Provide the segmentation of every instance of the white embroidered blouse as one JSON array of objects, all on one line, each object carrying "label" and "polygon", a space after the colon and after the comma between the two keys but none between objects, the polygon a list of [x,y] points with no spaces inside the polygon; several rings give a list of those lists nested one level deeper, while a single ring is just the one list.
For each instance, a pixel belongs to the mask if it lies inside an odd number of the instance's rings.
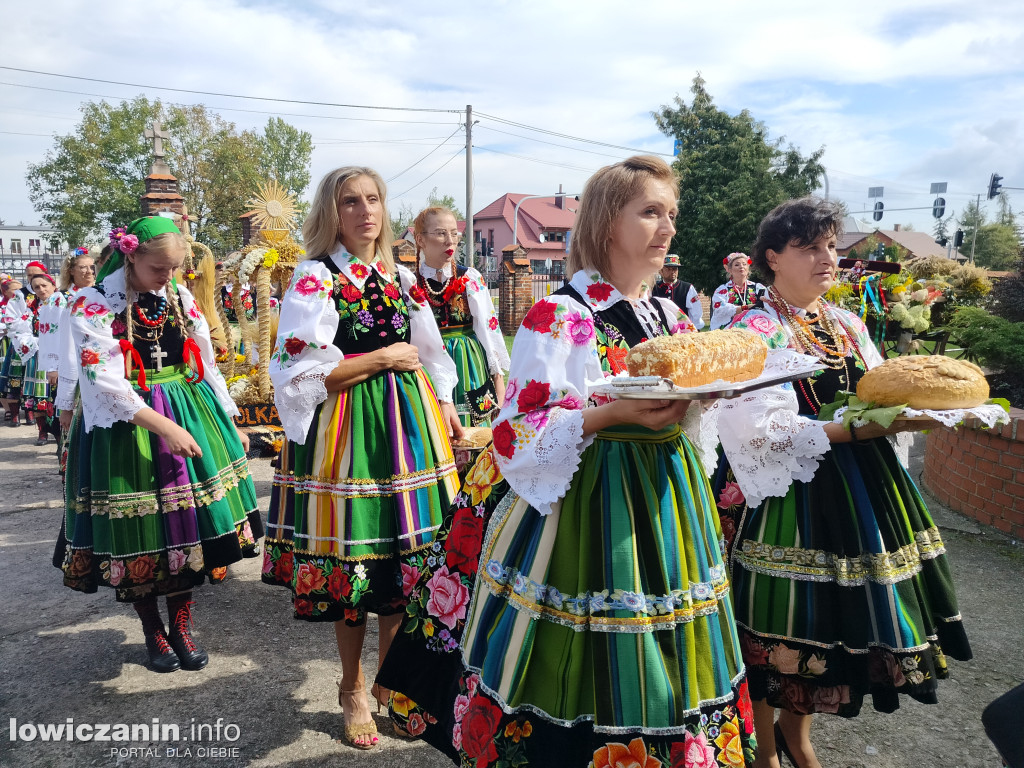
[{"label": "white embroidered blouse", "polygon": [[[712,295],[710,329],[714,330],[723,328],[729,325],[739,306],[730,302],[730,292],[737,292],[737,287],[731,279],[719,286]],[[746,290],[755,294],[763,293],[766,289],[762,284],[747,280]]]},{"label": "white embroidered blouse", "polygon": [[[102,281],[103,294],[94,287],[82,289],[72,303],[70,314],[71,333],[77,352],[81,374],[78,378],[86,432],[96,427],[108,427],[118,421],[129,421],[142,409],[148,407],[125,376],[125,363],[119,342],[114,336],[113,326],[116,315],[126,309],[124,269],[119,269]],[[177,289],[182,305],[187,337],[196,340],[204,365],[204,379],[227,414],[232,417],[238,414],[238,410],[217,367],[207,322],[190,292],[179,282]],[[168,288],[153,293],[159,296],[167,296]]]},{"label": "white embroidered blouse", "polygon": [[[492,376],[501,374],[509,369],[510,358],[495,314],[490,292],[480,272],[470,267],[463,273],[466,280],[465,296],[472,318],[474,335],[484,349],[488,366],[488,371]],[[419,273],[426,279],[433,279],[444,283],[452,277],[450,261],[440,270],[436,270],[421,262],[419,266]]]},{"label": "white embroidered blouse", "polygon": [[[346,354],[334,343],[339,321],[338,311],[332,296],[334,281],[331,270],[321,261],[309,260],[298,264],[288,289],[282,298],[277,341],[269,365],[269,372],[274,388],[275,403],[287,438],[296,443],[304,443],[316,406],[326,400],[328,395],[324,381]],[[451,402],[457,376],[455,365],[446,353],[440,333],[424,298],[422,305],[409,296],[416,281],[412,272],[399,265],[399,286],[409,313],[410,343],[417,347],[421,363],[430,376],[439,401]],[[384,284],[394,284],[394,279],[379,258],[366,265],[339,245],[329,257],[336,271],[360,292],[373,269]]]},{"label": "white embroidered blouse", "polygon": [[61,352],[59,331],[61,320],[67,306],[67,300],[64,294],[55,290],[41,305],[38,310],[38,341],[37,366],[40,371],[58,371],[61,359]]},{"label": "white embroidered blouse", "polygon": [[[551,295],[536,303],[525,318],[515,337],[505,401],[493,427],[494,448],[502,474],[516,493],[542,514],[549,514],[571,486],[583,452],[593,442],[593,436],[583,436],[583,408],[608,401],[591,393],[623,370],[606,371],[601,359],[612,359],[608,351],[622,352],[613,359],[624,359],[625,350],[606,346],[600,351],[593,312],[606,310],[619,302],[629,302],[642,325],[651,336],[661,332],[657,327],[659,312],[648,298],[629,300],[599,275],[578,271],[569,283],[586,300],[585,304],[567,295]],[[683,311],[668,299],[654,298],[672,324],[672,333],[695,332],[695,327]]]},{"label": "white embroidered blouse", "polygon": [[[797,397],[792,382],[748,393],[733,399],[717,401],[704,418],[717,426],[717,433],[734,474],[749,506],[756,507],[768,496],[783,497],[795,480],[806,482],[812,480],[821,459],[832,446],[824,430],[824,423],[799,414]],[[771,306],[766,304],[764,309],[752,309],[735,319],[730,327],[745,329],[763,336],[770,349],[793,349],[801,352],[791,331]],[[865,365],[869,369],[881,363],[882,357],[872,343],[863,322],[856,315],[830,305],[828,311],[834,320],[838,320],[855,342],[862,354]],[[703,424],[702,432],[710,425]]]}]

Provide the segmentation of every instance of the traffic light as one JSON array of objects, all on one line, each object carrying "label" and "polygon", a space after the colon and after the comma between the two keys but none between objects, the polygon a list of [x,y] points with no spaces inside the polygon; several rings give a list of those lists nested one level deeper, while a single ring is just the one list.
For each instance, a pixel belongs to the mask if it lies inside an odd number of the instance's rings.
[{"label": "traffic light", "polygon": [[963,245],[964,237],[964,233],[962,229],[958,229],[955,234],[954,239],[954,247],[958,249]]},{"label": "traffic light", "polygon": [[932,210],[934,218],[939,219],[943,218],[945,207],[945,200],[941,197],[937,197],[934,201]]},{"label": "traffic light", "polygon": [[994,172],[990,177],[987,198],[991,200],[999,194],[999,190],[1001,186],[1000,182],[1003,178],[1002,176]]},{"label": "traffic light", "polygon": [[880,221],[883,216],[884,205],[881,201],[877,201],[874,206],[873,219],[876,221]]},{"label": "traffic light", "polygon": [[943,237],[936,238],[935,242],[942,247],[946,247],[948,243],[948,238],[945,236],[941,236]]}]

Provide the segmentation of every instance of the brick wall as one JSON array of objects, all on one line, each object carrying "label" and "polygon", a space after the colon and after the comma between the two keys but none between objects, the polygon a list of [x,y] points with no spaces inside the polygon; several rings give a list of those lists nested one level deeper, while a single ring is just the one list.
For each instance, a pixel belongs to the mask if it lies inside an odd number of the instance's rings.
[{"label": "brick wall", "polygon": [[923,481],[925,487],[945,506],[1019,539],[1024,539],[1024,410],[1013,408],[1010,423],[998,429],[935,429],[927,436]]},{"label": "brick wall", "polygon": [[498,318],[501,330],[504,335],[514,336],[533,303],[533,278],[527,251],[521,247],[507,246],[503,250],[503,258],[499,271],[499,287]]},{"label": "brick wall", "polygon": [[164,211],[170,211],[180,215],[184,213],[184,201],[178,190],[178,180],[170,174],[151,173],[145,180],[146,193],[140,197],[143,215],[147,216],[156,215]]}]

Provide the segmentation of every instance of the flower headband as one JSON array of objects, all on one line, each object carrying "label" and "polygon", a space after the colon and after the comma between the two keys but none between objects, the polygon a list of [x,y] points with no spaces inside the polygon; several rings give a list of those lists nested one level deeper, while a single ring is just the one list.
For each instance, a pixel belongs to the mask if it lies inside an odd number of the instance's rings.
[{"label": "flower headband", "polygon": [[97,277],[97,281],[100,282],[123,265],[124,261],[123,256],[133,254],[139,245],[160,235],[171,233],[182,234],[171,218],[160,216],[148,216],[134,220],[126,227],[117,227],[109,233],[110,244],[113,249],[110,257]]},{"label": "flower headband", "polygon": [[734,260],[738,258],[745,258],[748,266],[752,264],[752,260],[744,254],[739,252],[736,252],[729,255],[723,259],[723,266],[729,267]]}]

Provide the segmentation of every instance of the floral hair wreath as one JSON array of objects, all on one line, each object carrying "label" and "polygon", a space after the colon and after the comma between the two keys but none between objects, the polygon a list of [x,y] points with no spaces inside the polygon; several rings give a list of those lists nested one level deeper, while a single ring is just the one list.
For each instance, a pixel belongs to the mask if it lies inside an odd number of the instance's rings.
[{"label": "floral hair wreath", "polygon": [[132,254],[139,247],[139,241],[137,236],[132,234],[127,234],[126,227],[117,227],[109,232],[109,237],[110,245],[115,249],[126,255]]},{"label": "floral hair wreath", "polygon": [[746,258],[746,262],[748,266],[752,265],[752,260],[744,254],[740,252],[736,252],[729,255],[723,259],[723,265],[728,268],[733,260],[734,260],[738,257],[742,257]]}]

